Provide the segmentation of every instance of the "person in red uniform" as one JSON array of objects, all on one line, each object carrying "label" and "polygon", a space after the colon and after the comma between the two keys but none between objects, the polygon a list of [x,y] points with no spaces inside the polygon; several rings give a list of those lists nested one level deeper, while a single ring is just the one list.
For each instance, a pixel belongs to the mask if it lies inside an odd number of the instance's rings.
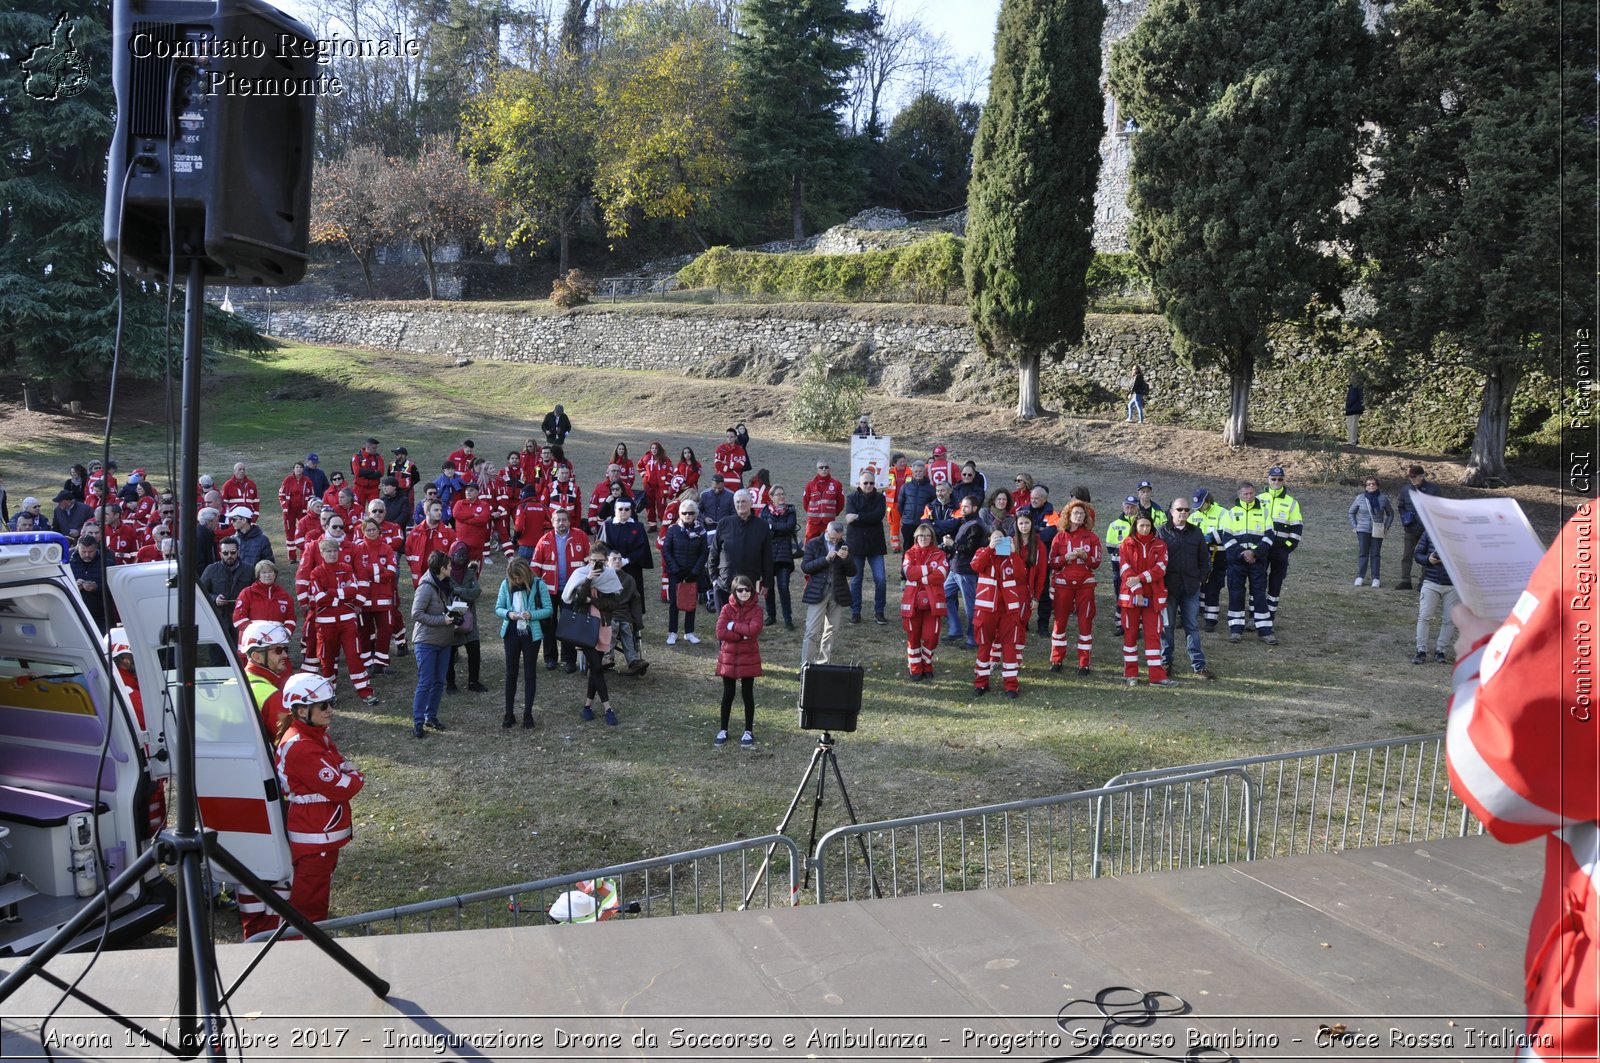
[{"label": "person in red uniform", "polygon": [[354,453],[350,463],[352,488],[356,501],[363,507],[370,500],[378,497],[380,480],[386,471],[378,439],[369,437],[361,449]]},{"label": "person in red uniform", "polygon": [[932,484],[947,483],[954,485],[960,481],[959,466],[948,457],[947,447],[943,444],[937,444],[932,448],[931,457],[926,465],[927,478]]},{"label": "person in red uniform", "polygon": [[462,446],[448,455],[446,460],[453,466],[460,476],[467,479],[471,475],[473,463],[476,459],[474,440],[468,439],[463,442]]},{"label": "person in red uniform", "polygon": [[831,521],[837,518],[842,511],[845,499],[843,484],[830,474],[830,464],[826,458],[816,462],[817,475],[808,482],[803,489],[801,508],[807,519],[804,541],[809,542],[824,532]]},{"label": "person in red uniform", "polygon": [[666,488],[675,469],[661,442],[657,440],[650,443],[646,453],[639,461],[637,467],[637,478],[647,519],[655,524],[661,522],[661,509],[666,500]]},{"label": "person in red uniform", "polygon": [[943,589],[949,566],[946,554],[935,545],[935,533],[931,524],[923,523],[914,532],[914,541],[904,553],[902,563],[903,586],[900,613],[907,640],[907,661],[909,674],[915,682],[932,677],[934,656],[946,611]]},{"label": "person in red uniform", "polygon": [[675,468],[675,474],[682,482],[678,490],[685,487],[696,489],[697,494],[702,470],[702,466],[698,461],[692,448],[686,446],[681,450],[680,459]]},{"label": "person in red uniform", "polygon": [[517,468],[515,464],[508,464],[505,468],[497,471],[491,469],[483,495],[491,509],[491,533],[494,540],[500,544],[501,552],[505,553],[511,540],[511,517],[520,493],[520,482],[516,480]]},{"label": "person in red uniform", "polygon": [[277,582],[278,569],[272,560],[257,561],[254,571],[255,581],[241,591],[236,601],[232,617],[236,633],[241,637],[248,625],[254,622],[272,622],[282,625],[290,636],[296,628],[295,602]]},{"label": "person in red uniform", "polygon": [[[605,478],[598,483],[589,497],[586,513],[591,535],[597,530],[600,522],[608,517],[613,499],[619,497],[632,498],[632,493],[622,475],[622,467],[613,463],[607,467]],[[620,495],[614,493],[619,486],[621,490]]]},{"label": "person in red uniform", "polygon": [[383,521],[370,514],[361,524],[361,535],[357,537],[353,547],[356,575],[366,601],[358,614],[358,647],[368,675],[379,675],[388,671],[395,609],[398,595],[397,559],[393,547],[383,535]]},{"label": "person in red uniform", "polygon": [[463,496],[452,504],[452,514],[457,542],[464,544],[472,551],[471,560],[481,562],[486,554],[491,531],[493,513],[491,504],[483,499],[480,485],[475,481],[468,481],[464,488]]},{"label": "person in red uniform", "polygon": [[234,463],[232,476],[222,484],[220,488],[224,512],[230,511],[235,505],[242,505],[251,509],[252,523],[258,522],[260,514],[260,497],[258,488],[254,481],[248,477],[245,463]]},{"label": "person in red uniform", "polygon": [[[170,528],[164,524],[158,524],[149,529],[147,537],[135,556],[136,563],[156,562],[168,559],[174,555],[170,554],[172,539]],[[164,548],[163,543],[170,544]]]},{"label": "person in red uniform", "polygon": [[310,920],[319,921],[328,918],[331,881],[341,849],[352,837],[351,799],[361,790],[365,778],[339,751],[327,733],[333,710],[334,684],[321,677],[299,674],[290,678],[283,689],[285,714],[278,739],[276,770],[282,792],[288,803],[287,834],[294,870],[289,903]]},{"label": "person in red uniform", "polygon": [[609,464],[617,465],[621,471],[621,479],[627,485],[629,494],[633,495],[636,479],[636,471],[635,464],[630,457],[626,442],[619,441],[615,446],[613,454],[610,459]]},{"label": "person in red uniform", "polygon": [[[275,742],[280,720],[283,716],[282,688],[292,672],[288,653],[289,633],[280,623],[259,620],[248,623],[239,636],[238,651],[246,662],[244,671],[265,730],[271,741]],[[241,937],[247,939],[257,933],[275,931],[281,922],[258,896],[241,886],[236,890],[237,906],[241,924]],[[277,884],[276,891],[286,901],[290,894],[289,883]]]},{"label": "person in red uniform", "polygon": [[732,428],[727,430],[725,441],[715,448],[713,464],[716,471],[730,491],[737,491],[743,487],[742,475],[748,466],[748,459],[745,449],[739,444],[737,431]]},{"label": "person in red uniform", "polygon": [[324,525],[321,515],[324,505],[318,496],[312,495],[307,499],[305,511],[296,523],[295,530],[297,551],[294,557],[296,565],[303,557],[305,552],[314,548],[316,541],[322,537]]},{"label": "person in red uniform", "polygon": [[1595,717],[1592,668],[1596,610],[1597,504],[1591,499],[1578,507],[1537,567],[1509,616],[1501,624],[1459,605],[1451,612],[1458,629],[1452,696],[1448,708],[1446,754],[1452,788],[1497,840],[1512,844],[1544,837],[1544,880],[1531,920],[1525,959],[1526,1045],[1518,1059],[1559,1060],[1596,1059],[1600,992],[1600,901],[1596,868],[1600,852],[1600,734]]},{"label": "person in red uniform", "polygon": [[305,474],[304,462],[295,462],[290,473],[281,483],[278,495],[284,526],[286,548],[291,564],[297,563],[303,544],[301,522],[307,513],[309,504],[315,493],[311,481]]},{"label": "person in red uniform", "polygon": [[1166,543],[1155,534],[1153,518],[1141,514],[1135,521],[1133,534],[1125,538],[1118,551],[1121,582],[1119,601],[1124,637],[1123,653],[1125,682],[1131,687],[1138,684],[1138,640],[1141,629],[1144,637],[1144,653],[1150,684],[1161,686],[1174,685],[1164,669],[1160,643],[1167,598],[1165,578],[1168,556]]},{"label": "person in red uniform", "polygon": [[309,624],[313,615],[318,626],[319,665],[322,676],[330,680],[335,678],[338,655],[343,654],[349,675],[358,695],[366,704],[375,705],[379,700],[373,691],[360,652],[358,638],[358,613],[368,604],[350,560],[341,556],[341,543],[329,537],[317,544],[322,562],[311,573]]},{"label": "person in red uniform", "polygon": [[[112,627],[105,636],[105,647],[112,660],[119,688],[130,705],[141,730],[148,730],[142,700],[142,696],[130,644],[125,629],[121,627]],[[167,818],[166,779],[153,780],[147,807],[147,829],[152,836],[165,827]],[[145,748],[147,756],[153,752],[147,742]]]},{"label": "person in red uniform", "polygon": [[[590,552],[590,540],[586,533],[573,523],[567,511],[559,509],[550,514],[550,528],[536,544],[530,563],[533,573],[543,579],[553,596],[560,596],[566,578],[575,570],[587,563]],[[573,643],[559,642],[555,636],[555,616],[546,622],[543,643],[543,648],[547,669],[555,669],[559,657],[569,673],[576,671],[577,650]]]},{"label": "person in red uniform", "polygon": [[1003,693],[1014,699],[1019,695],[1020,658],[1017,651],[1025,608],[1031,603],[1027,569],[1013,553],[1013,538],[997,527],[990,534],[988,544],[975,552],[970,565],[978,577],[973,612],[974,639],[977,643],[974,692],[978,697],[987,694],[996,657],[1001,661]]},{"label": "person in red uniform", "polygon": [[427,504],[424,520],[413,527],[406,537],[405,544],[406,563],[413,576],[413,587],[426,571],[428,558],[435,552],[444,553],[447,557],[456,539],[456,534],[451,528],[443,523],[443,505],[435,500]]},{"label": "person in red uniform", "polygon": [[1048,573],[1048,550],[1039,534],[1031,511],[1017,513],[1015,519],[1016,530],[1013,536],[1013,555],[1026,570],[1021,579],[1030,593],[1022,612],[1022,626],[1017,636],[1017,654],[1019,662],[1024,656],[1033,611],[1046,586]]},{"label": "person in red uniform", "polygon": [[322,495],[322,500],[325,506],[340,506],[340,492],[346,489],[345,473],[336,470],[329,477],[329,485]]},{"label": "person in red uniform", "polygon": [[565,466],[558,464],[554,468],[554,474],[545,493],[544,500],[548,520],[558,509],[567,512],[572,522],[576,525],[583,516],[582,509],[583,505],[581,491],[575,481],[571,480],[571,473]]},{"label": "person in red uniform", "polygon": [[[103,507],[104,531],[101,547],[114,557],[119,565],[133,563],[143,542],[143,536],[136,526],[121,519],[121,506],[114,501]],[[97,513],[91,523],[98,525],[102,514]]]},{"label": "person in red uniform", "polygon": [[1095,594],[1097,583],[1095,572],[1103,560],[1101,540],[1089,525],[1089,510],[1085,503],[1075,500],[1070,503],[1051,543],[1048,561],[1052,590],[1051,672],[1062,671],[1068,647],[1068,623],[1075,615],[1078,632],[1077,647],[1078,675],[1089,676],[1093,643],[1093,621],[1096,613]]},{"label": "person in red uniform", "polygon": [[512,535],[503,546],[507,557],[515,555],[531,561],[533,550],[548,527],[544,502],[536,484],[527,484],[522,487],[521,496],[512,514]]}]

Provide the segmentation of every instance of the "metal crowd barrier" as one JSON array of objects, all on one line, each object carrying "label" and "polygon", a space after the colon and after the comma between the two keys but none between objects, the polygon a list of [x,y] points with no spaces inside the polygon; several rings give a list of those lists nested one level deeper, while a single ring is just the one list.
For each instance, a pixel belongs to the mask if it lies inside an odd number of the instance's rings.
[{"label": "metal crowd barrier", "polygon": [[[551,921],[545,912],[561,894],[578,883],[593,879],[616,879],[620,912],[645,917],[737,909],[769,846],[777,846],[763,888],[751,899],[751,907],[785,907],[797,902],[798,871],[805,866],[797,844],[784,835],[770,834],[688,851],[328,920],[318,925],[327,931],[366,934],[540,925]],[[788,881],[773,885],[780,874]]]}]

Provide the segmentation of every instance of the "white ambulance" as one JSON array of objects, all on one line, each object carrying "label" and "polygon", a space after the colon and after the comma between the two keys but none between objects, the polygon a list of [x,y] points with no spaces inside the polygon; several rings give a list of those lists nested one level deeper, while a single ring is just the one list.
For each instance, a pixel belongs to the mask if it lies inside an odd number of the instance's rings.
[{"label": "white ambulance", "polygon": [[[68,566],[69,540],[53,533],[0,533],[0,957],[33,951],[86,904],[100,904],[99,893],[154,842],[149,813],[151,789],[174,774],[176,711],[176,565],[168,562],[108,567],[105,582],[131,649],[145,717],[143,726],[107,658],[106,648]],[[272,755],[236,654],[231,631],[224,633],[212,608],[197,600],[196,755],[194,777],[201,826],[217,832],[220,843],[267,882],[287,880],[291,867]],[[174,888],[157,865],[112,903],[109,938],[113,943],[133,940],[171,919]],[[94,947],[102,928],[94,924],[71,947]]]}]

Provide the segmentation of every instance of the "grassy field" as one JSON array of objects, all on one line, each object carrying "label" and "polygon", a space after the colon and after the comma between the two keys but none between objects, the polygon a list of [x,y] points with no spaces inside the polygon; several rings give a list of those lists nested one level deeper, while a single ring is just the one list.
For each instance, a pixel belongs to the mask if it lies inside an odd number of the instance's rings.
[{"label": "grassy field", "polygon": [[[1308,528],[1285,591],[1278,648],[1206,636],[1206,651],[1220,682],[1125,689],[1103,589],[1093,676],[1047,674],[1048,638],[1029,637],[1020,700],[973,699],[970,654],[941,646],[934,682],[909,683],[899,625],[846,627],[835,660],[860,660],[869,676],[861,730],[841,738],[840,759],[860,816],[872,820],[1091,787],[1122,771],[1432,731],[1442,728],[1449,669],[1409,664],[1417,598],[1397,589],[1399,536],[1385,557],[1385,589],[1352,588],[1355,546],[1344,514],[1357,487],[1296,482],[1312,460],[1277,439],[1231,453],[1211,433],[1063,419],[1016,426],[1005,413],[933,401],[873,399],[876,424],[904,451],[925,455],[937,440],[978,461],[995,485],[1024,470],[1054,487],[1057,503],[1076,482],[1091,488],[1102,527],[1139,478],[1151,478],[1163,503],[1202,484],[1216,491],[1284,462]],[[579,722],[584,676],[539,670],[537,730],[501,730],[503,666],[492,605],[504,568],[487,570],[479,613],[487,694],[447,695],[441,715],[453,730],[418,742],[410,736],[411,660],[377,681],[379,707],[342,696],[335,738],[369,780],[355,804],[356,839],[343,853],[334,889],[334,914],[346,914],[767,833],[783,813],[817,740],[795,724],[799,631],[764,634],[755,752],[712,748],[718,692],[714,644],[664,646],[665,606],[647,595],[648,677],[611,679],[621,727]],[[847,445],[789,440],[782,425],[786,388],[645,373],[481,363],[459,368],[437,359],[376,351],[286,347],[258,360],[226,356],[206,381],[201,468],[220,476],[242,459],[268,498],[292,461],[315,449],[333,470],[371,433],[388,448],[403,443],[426,472],[468,436],[492,459],[521,444],[553,402],[563,402],[578,428],[568,447],[587,489],[620,438],[636,457],[657,437],[674,453],[689,444],[707,461],[728,422],[750,423],[753,455],[795,499],[820,453],[847,467]],[[99,422],[6,409],[9,495],[52,495],[68,464],[99,454]],[[160,393],[146,388],[125,397],[112,451],[124,472],[142,464],[162,483],[170,469]],[[1362,450],[1346,464],[1380,472],[1392,486],[1405,463],[1422,456],[1449,483],[1453,470],[1428,456]],[[1553,487],[1517,492],[1546,539],[1560,521]],[[281,551],[281,521],[272,502],[262,523]],[[824,809],[824,827],[842,822],[843,809]],[[898,577],[890,575],[890,616],[898,603]]]}]

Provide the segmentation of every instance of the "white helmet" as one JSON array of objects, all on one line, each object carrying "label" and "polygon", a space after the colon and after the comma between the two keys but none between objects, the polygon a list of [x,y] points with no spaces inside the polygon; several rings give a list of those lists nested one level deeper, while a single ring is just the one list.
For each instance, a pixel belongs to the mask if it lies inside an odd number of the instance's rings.
[{"label": "white helmet", "polygon": [[549,910],[550,917],[556,922],[569,922],[592,921],[597,909],[596,901],[590,894],[576,889],[565,892],[559,896]]},{"label": "white helmet", "polygon": [[131,648],[125,628],[119,626],[110,629],[104,639],[104,646],[109,655],[113,658],[124,655],[131,655]]},{"label": "white helmet", "polygon": [[241,654],[247,654],[252,650],[287,646],[289,642],[289,634],[283,624],[275,621],[254,620],[248,623],[240,634],[238,649]]},{"label": "white helmet", "polygon": [[295,709],[334,700],[335,688],[331,680],[317,674],[300,672],[289,678],[282,689],[282,703],[285,710],[293,713]]}]

